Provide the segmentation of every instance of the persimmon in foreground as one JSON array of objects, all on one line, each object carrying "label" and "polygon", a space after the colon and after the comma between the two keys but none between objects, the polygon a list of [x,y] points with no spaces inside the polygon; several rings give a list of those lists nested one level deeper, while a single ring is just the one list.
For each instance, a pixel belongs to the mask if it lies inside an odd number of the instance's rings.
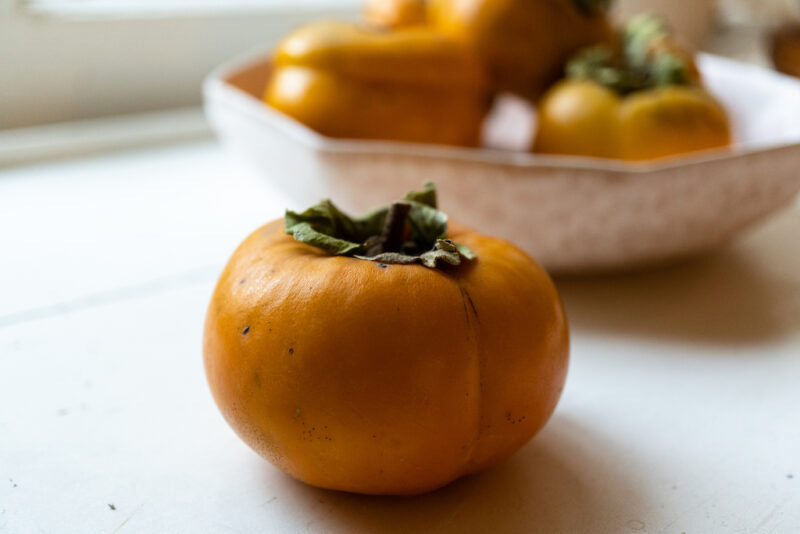
[{"label": "persimmon in foreground", "polygon": [[462,476],[488,468],[514,453],[542,428],[554,410],[565,381],[568,362],[568,327],[560,299],[546,271],[515,245],[454,224],[448,230],[447,217],[436,208],[436,194],[431,185],[423,191],[409,194],[403,202],[351,219],[327,200],[302,213],[286,212],[285,221],[276,220],[255,231],[236,250],[221,276],[209,306],[204,335],[204,360],[210,388],[225,419],[248,445],[286,473],[313,486],[369,494],[414,495],[437,489]]}]

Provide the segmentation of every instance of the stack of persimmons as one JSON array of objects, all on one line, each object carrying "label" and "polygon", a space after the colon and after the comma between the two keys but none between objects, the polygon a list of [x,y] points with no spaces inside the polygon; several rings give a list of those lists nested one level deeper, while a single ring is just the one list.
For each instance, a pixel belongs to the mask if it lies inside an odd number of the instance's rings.
[{"label": "stack of persimmons", "polygon": [[512,93],[530,100],[538,110],[538,126],[532,150],[541,153],[578,155],[629,160],[645,160],[725,146],[731,143],[730,125],[724,109],[705,88],[691,51],[681,46],[662,21],[649,15],[638,15],[616,30],[607,16],[609,0],[367,0],[363,24],[329,21],[312,23],[295,30],[278,45],[273,57],[273,71],[265,91],[265,103],[325,135],[344,138],[377,139],[479,147],[483,125],[498,94]]}]

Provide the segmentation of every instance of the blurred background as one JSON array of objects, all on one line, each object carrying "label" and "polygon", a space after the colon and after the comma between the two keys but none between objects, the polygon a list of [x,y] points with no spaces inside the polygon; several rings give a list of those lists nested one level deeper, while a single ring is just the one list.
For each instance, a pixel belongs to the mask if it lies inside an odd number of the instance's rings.
[{"label": "blurred background", "polygon": [[[361,1],[351,0],[0,0],[0,132],[0,150],[6,161],[23,158],[21,135],[31,133],[13,130],[86,119],[198,106],[201,102],[201,80],[211,69],[240,52],[274,44],[281,35],[305,20],[327,16],[357,19]],[[619,0],[615,9],[620,16],[646,9],[666,16],[684,38],[698,48],[765,65],[772,65],[772,35],[781,27],[800,23],[800,0]],[[188,135],[205,128],[201,116],[183,113],[170,115],[165,124],[149,125],[149,135]]]}]

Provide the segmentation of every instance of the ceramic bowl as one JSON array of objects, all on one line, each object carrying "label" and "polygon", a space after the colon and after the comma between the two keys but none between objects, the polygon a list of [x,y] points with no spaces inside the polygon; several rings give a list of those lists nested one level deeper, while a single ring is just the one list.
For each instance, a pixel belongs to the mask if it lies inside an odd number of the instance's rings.
[{"label": "ceramic bowl", "polygon": [[[460,148],[381,141],[336,139],[325,137],[262,104],[260,97],[270,72],[268,54],[258,53],[220,67],[206,79],[204,88],[207,117],[225,144],[246,159],[293,203],[286,208],[300,209],[327,197],[349,212],[358,213],[396,199],[431,180],[439,186],[441,207],[460,222],[517,243],[554,274],[595,272],[634,268],[692,255],[724,242],[742,229],[792,201],[800,186],[800,82],[767,70],[712,56],[700,56],[699,65],[708,86],[727,108],[734,124],[736,144],[730,149],[638,164],[568,156],[546,156],[511,150]],[[526,135],[530,122],[521,117],[522,111],[507,113],[493,121],[492,129],[510,139]]]}]

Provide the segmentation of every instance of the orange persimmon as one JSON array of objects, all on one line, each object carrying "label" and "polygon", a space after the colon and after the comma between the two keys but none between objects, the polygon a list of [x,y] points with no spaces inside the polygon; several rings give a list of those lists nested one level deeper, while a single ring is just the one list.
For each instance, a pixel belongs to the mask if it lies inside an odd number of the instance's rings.
[{"label": "orange persimmon", "polygon": [[[204,360],[211,391],[226,420],[249,446],[289,475],[318,487],[370,494],[412,495],[434,490],[460,477],[490,467],[511,455],[541,429],[553,412],[564,385],[568,361],[568,326],[559,296],[546,271],[515,245],[454,224],[450,232],[430,189],[406,200],[411,211],[399,216],[394,207],[351,220],[327,201],[299,215],[288,211],[286,221],[276,220],[255,231],[240,245],[222,273],[208,309],[204,339]],[[384,227],[394,226],[397,246],[389,247]]]},{"label": "orange persimmon", "polygon": [[487,66],[496,91],[509,91],[528,98],[536,98],[561,76],[565,62],[572,54],[585,47],[600,43],[613,43],[613,31],[605,12],[610,0],[428,0],[428,15],[432,26],[446,35],[468,46]]},{"label": "orange persimmon", "polygon": [[616,50],[603,46],[587,49],[576,55],[567,65],[567,78],[550,88],[539,103],[539,121],[534,150],[541,153],[578,155],[634,161],[642,161],[725,147],[731,144],[731,127],[725,109],[704,87],[692,53],[680,46],[663,21],[650,15],[640,15],[630,20],[621,33],[622,48]]},{"label": "orange persimmon", "polygon": [[321,21],[302,26],[283,39],[273,54],[273,70],[264,92],[265,103],[323,135],[340,138],[375,139],[463,146],[479,146],[482,124],[492,105],[483,65],[463,45],[426,27],[413,27],[387,31],[345,22]]}]

